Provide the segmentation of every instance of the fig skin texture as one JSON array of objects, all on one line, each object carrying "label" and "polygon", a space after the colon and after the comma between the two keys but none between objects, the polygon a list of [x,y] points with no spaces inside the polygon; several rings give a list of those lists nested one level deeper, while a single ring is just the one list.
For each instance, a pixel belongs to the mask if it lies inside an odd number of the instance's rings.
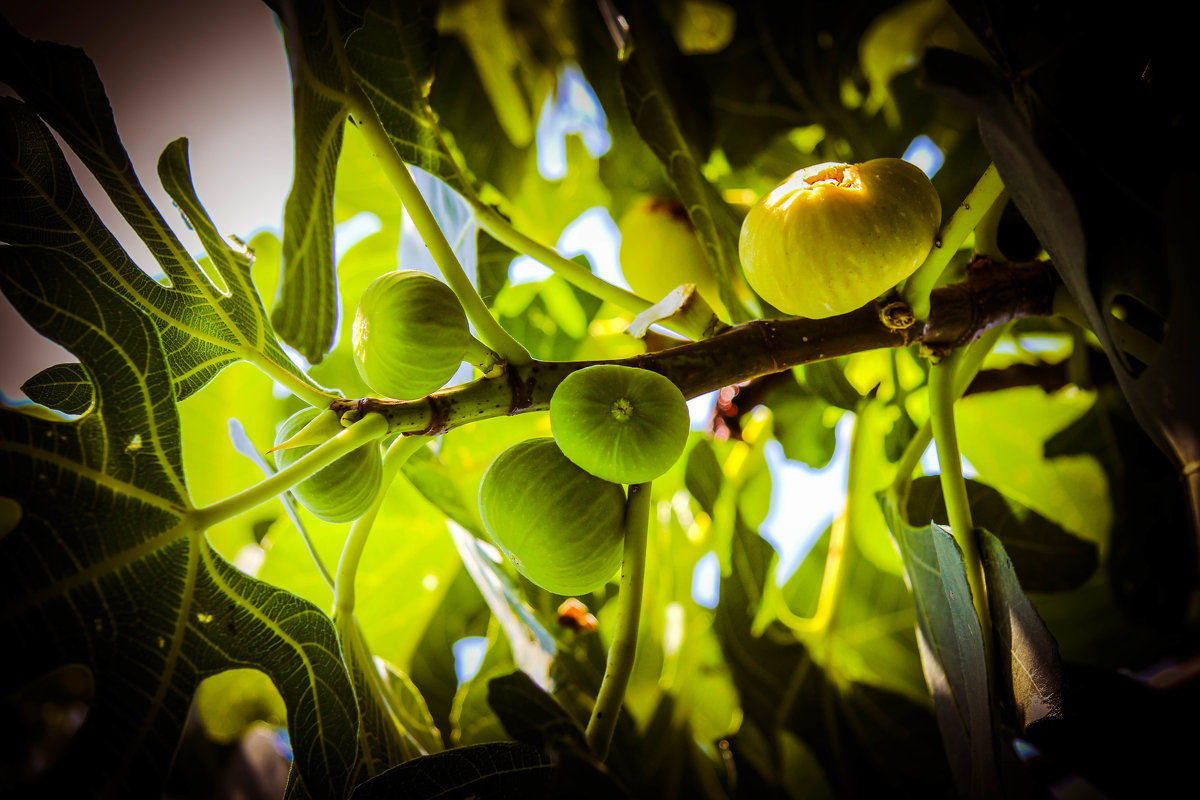
[{"label": "fig skin texture", "polygon": [[[380,488],[382,480],[382,460],[379,443],[374,441],[363,445],[338,459],[291,489],[293,496],[316,517],[331,523],[351,522],[367,511]],[[276,435],[275,444],[281,444],[297,433],[322,412],[314,408],[306,408],[296,413],[282,423]],[[301,446],[274,452],[274,459],[278,470],[290,466],[315,447]]]},{"label": "fig skin texture", "polygon": [[756,203],[744,219],[739,240],[739,254],[748,283],[761,297],[784,313],[811,318],[823,318],[847,313],[871,301],[913,273],[922,264],[936,240],[941,218],[940,198],[930,181],[918,167],[900,159],[882,158],[855,165],[832,163],[819,164],[797,171]]},{"label": "fig skin texture", "polygon": [[636,294],[652,302],[660,301],[678,286],[687,283],[694,284],[701,295],[711,304],[719,300],[718,289],[702,245],[682,204],[673,199],[642,197],[624,214],[618,226],[621,234],[619,257],[623,276]]},{"label": "fig skin texture", "polygon": [[398,270],[384,274],[371,283],[361,297],[352,328],[353,356],[359,372],[370,388],[381,396],[403,400],[419,399],[442,388],[452,377],[467,354],[472,340],[466,316],[457,298],[447,285],[426,273],[410,270]]},{"label": "fig skin texture", "polygon": [[671,468],[686,446],[690,421],[685,399],[680,390],[669,380],[656,372],[620,365],[596,365],[573,372],[556,388],[549,407],[554,438],[565,455],[574,463],[593,475],[615,483],[635,484],[653,480]]},{"label": "fig skin texture", "polygon": [[621,486],[588,474],[565,457],[551,437],[523,441],[502,452],[486,471],[479,490],[479,510],[484,527],[495,544],[527,579],[551,593],[568,596],[585,594],[603,586],[620,568],[624,533],[625,494]]}]

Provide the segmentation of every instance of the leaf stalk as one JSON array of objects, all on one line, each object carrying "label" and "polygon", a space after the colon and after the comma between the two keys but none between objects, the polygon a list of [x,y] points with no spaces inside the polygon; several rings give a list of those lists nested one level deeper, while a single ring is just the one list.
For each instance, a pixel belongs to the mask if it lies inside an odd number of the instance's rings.
[{"label": "leaf stalk", "polygon": [[979,618],[985,649],[990,641],[990,617],[982,562],[970,508],[965,481],[962,470],[954,418],[955,379],[961,358],[960,351],[955,351],[931,367],[929,381],[930,403],[930,419],[937,448],[940,471],[940,481],[950,524],[951,532],[961,551],[976,613]]},{"label": "leaf stalk", "polygon": [[990,164],[974,187],[942,229],[932,249],[923,264],[906,280],[901,293],[903,298],[911,307],[917,322],[926,321],[930,312],[930,295],[938,280],[965,239],[976,227],[999,198],[1004,188],[994,164]]},{"label": "leaf stalk", "polygon": [[188,517],[197,530],[204,530],[264,503],[313,475],[336,460],[366,443],[380,438],[388,433],[388,421],[380,414],[368,414],[363,419],[334,436],[282,470],[243,491],[215,503],[188,512]]},{"label": "leaf stalk", "polygon": [[586,740],[590,750],[601,761],[606,759],[627,686],[632,672],[635,658],[643,594],[649,518],[651,507],[651,482],[630,485],[626,509],[626,521],[616,627],[603,680],[586,731]]}]

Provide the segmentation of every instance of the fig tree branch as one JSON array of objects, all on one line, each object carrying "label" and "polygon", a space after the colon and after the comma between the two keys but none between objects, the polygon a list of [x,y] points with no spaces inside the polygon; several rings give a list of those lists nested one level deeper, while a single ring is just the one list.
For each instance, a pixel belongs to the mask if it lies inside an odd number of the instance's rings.
[{"label": "fig tree branch", "polygon": [[[929,318],[902,330],[888,325],[881,310],[889,303],[876,301],[848,314],[826,319],[753,320],[711,338],[612,362],[656,371],[672,380],[689,399],[730,385],[797,366],[854,353],[919,343],[936,350],[949,350],[970,343],[990,328],[1019,318],[1051,315],[1058,279],[1050,262],[997,263],[981,258],[968,266],[966,280],[933,290]],[[434,435],[481,419],[547,409],[555,388],[569,373],[601,361],[557,362],[537,361],[508,369],[502,376],[481,379],[414,401],[367,398],[335,401],[330,407],[342,414],[344,424],[369,413],[379,413],[388,420],[390,431]]]}]

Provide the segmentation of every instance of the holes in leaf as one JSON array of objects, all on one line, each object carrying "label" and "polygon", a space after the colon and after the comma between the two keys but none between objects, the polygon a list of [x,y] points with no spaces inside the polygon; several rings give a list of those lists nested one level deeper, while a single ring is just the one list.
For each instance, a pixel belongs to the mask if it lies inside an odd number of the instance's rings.
[{"label": "holes in leaf", "polygon": [[1160,343],[1164,340],[1167,330],[1167,323],[1163,316],[1132,295],[1118,293],[1110,301],[1108,310],[1114,321],[1109,324],[1110,331],[1117,346],[1122,363],[1134,377],[1138,377],[1153,361]]}]

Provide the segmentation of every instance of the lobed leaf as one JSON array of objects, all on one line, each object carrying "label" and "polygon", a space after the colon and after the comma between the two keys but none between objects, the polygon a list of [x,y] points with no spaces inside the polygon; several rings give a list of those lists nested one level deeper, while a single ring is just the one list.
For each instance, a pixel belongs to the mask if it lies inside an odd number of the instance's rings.
[{"label": "lobed leaf", "polygon": [[[118,136],[109,103],[91,61],[80,50],[46,42],[29,42],[0,20],[0,79],[18,91],[26,102],[0,97],[0,182],[9,210],[0,221],[0,239],[15,245],[38,245],[70,256],[150,314],[162,338],[180,400],[192,394],[232,361],[246,357],[284,378],[315,388],[281,350],[248,273],[254,254],[220,239],[191,188],[184,139],[167,148],[161,165],[167,190],[181,203],[219,267],[217,276],[226,286],[218,287],[184,249],[142,188]],[[46,120],[90,169],[119,210],[153,254],[170,283],[169,287],[152,279],[136,265],[102,223],[82,193],[49,129],[38,117]],[[58,389],[43,389],[41,384],[73,379],[61,371],[39,378],[32,386],[42,400],[68,400],[75,409],[82,405],[82,383],[67,397]]]},{"label": "lobed leaf", "polygon": [[320,3],[308,0],[292,3],[269,0],[267,4],[280,16],[284,28],[293,87],[294,143],[294,180],[284,210],[284,234],[279,291],[270,317],[278,332],[311,363],[319,363],[334,343],[338,301],[333,259],[333,196],[345,122],[350,110],[348,76],[339,66],[339,55],[346,38],[361,24],[365,0]]},{"label": "lobed leaf", "polygon": [[4,494],[21,505],[20,521],[0,542],[0,633],[23,657],[4,660],[0,681],[18,687],[59,666],[75,663],[87,665],[94,681],[94,700],[74,745],[40,786],[47,794],[136,795],[159,793],[188,717],[190,701],[201,679],[232,667],[257,667],[269,675],[286,701],[296,763],[315,797],[343,796],[355,762],[353,694],[340,662],[332,623],[316,606],[244,575],[214,552],[188,518],[191,505],[183,473],[179,423],[172,377],[154,321],[66,254],[42,247],[0,247],[0,288],[31,326],[75,353],[94,388],[94,403],[78,420],[47,419],[9,408],[0,409],[0,457],[6,477]]},{"label": "lobed leaf", "polygon": [[546,784],[554,768],[535,747],[513,742],[496,742],[468,747],[456,748],[408,762],[358,786],[351,796],[352,800],[390,799],[400,796],[414,800],[452,800],[479,797],[520,800],[524,798],[543,796]]}]

